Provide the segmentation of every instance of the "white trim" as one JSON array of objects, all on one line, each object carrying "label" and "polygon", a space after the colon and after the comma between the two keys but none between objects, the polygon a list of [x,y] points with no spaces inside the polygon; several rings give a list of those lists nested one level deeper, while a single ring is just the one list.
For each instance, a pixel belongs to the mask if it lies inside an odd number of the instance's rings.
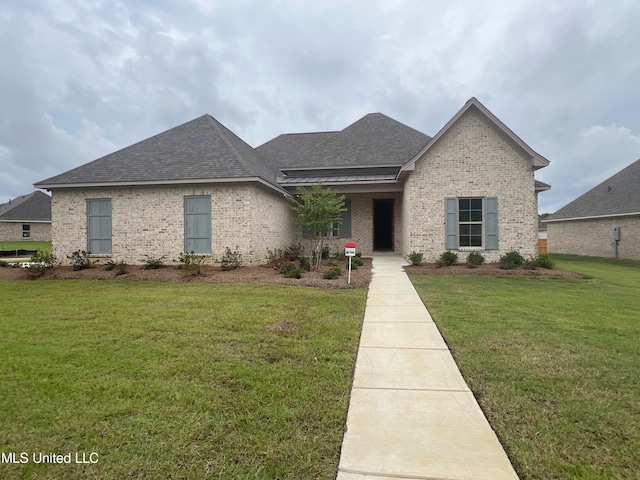
[{"label": "white trim", "polygon": [[274,185],[266,181],[259,177],[229,177],[225,178],[210,179],[212,178],[194,179],[166,180],[132,181],[104,182],[70,183],[52,184],[45,184],[39,183],[37,188],[48,189],[46,190],[65,189],[93,188],[132,187],[157,186],[188,185],[215,184],[238,183],[248,183],[255,182],[267,187],[280,193],[289,194],[286,190],[279,186]]},{"label": "white trim", "polygon": [[544,223],[550,223],[566,221],[574,221],[595,219],[599,219],[619,217],[634,216],[640,216],[640,212],[630,212],[632,213],[609,214],[593,216],[578,217],[574,217],[558,219],[554,219],[550,220],[544,219],[540,220]]},{"label": "white trim", "polygon": [[50,224],[52,220],[8,220],[0,219],[0,223],[13,223],[30,224],[39,223],[46,224]]}]

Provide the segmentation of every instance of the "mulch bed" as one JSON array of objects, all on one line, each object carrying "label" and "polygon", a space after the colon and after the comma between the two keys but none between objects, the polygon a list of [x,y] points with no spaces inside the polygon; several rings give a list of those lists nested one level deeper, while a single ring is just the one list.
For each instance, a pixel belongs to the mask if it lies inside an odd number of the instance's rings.
[{"label": "mulch bed", "polygon": [[480,275],[503,276],[507,275],[514,276],[539,277],[555,277],[581,279],[588,278],[583,275],[578,273],[555,268],[551,269],[537,268],[533,270],[528,270],[521,267],[514,269],[500,269],[498,263],[489,263],[483,264],[475,268],[470,268],[465,264],[459,264],[451,266],[445,266],[441,267],[434,263],[417,266],[407,266],[403,268],[407,274],[424,275]]},{"label": "mulch bed", "polygon": [[[301,279],[286,278],[270,265],[250,267],[240,267],[234,270],[224,271],[219,267],[211,266],[202,266],[200,275],[194,275],[179,269],[175,265],[165,266],[159,269],[145,269],[137,265],[128,265],[126,269],[127,273],[116,276],[115,271],[107,271],[104,266],[95,265],[88,269],[75,271],[71,267],[63,266],[57,266],[50,269],[46,269],[40,279],[82,279],[146,281],[190,283],[261,283],[291,285],[300,285],[324,288],[367,288],[371,279],[371,258],[364,258],[364,265],[351,272],[351,284],[348,283],[348,270],[343,262],[327,260],[322,266],[319,272],[303,272]],[[0,279],[9,280],[26,280],[33,279],[26,269],[6,267],[0,269]],[[330,280],[322,278],[323,273],[330,268],[334,264],[342,267],[342,275],[336,279]]]},{"label": "mulch bed", "polygon": [[[290,285],[301,285],[322,288],[367,288],[371,279],[372,258],[363,258],[364,265],[352,271],[351,284],[347,283],[348,273],[342,262],[329,261],[323,265],[320,272],[305,272],[300,279],[285,278],[270,265],[251,267],[242,267],[228,271],[222,271],[220,267],[202,266],[200,276],[186,273],[174,266],[166,266],[156,270],[143,269],[142,266],[132,265],[126,267],[127,273],[116,276],[115,272],[106,270],[103,266],[94,266],[90,269],[75,271],[70,267],[60,266],[45,270],[40,279],[92,279],[107,280],[117,278],[118,280],[193,283],[260,283]],[[404,267],[406,274],[425,275],[512,275],[532,277],[556,277],[582,279],[587,277],[574,272],[557,269],[543,269],[527,270],[521,267],[513,270],[501,270],[497,263],[488,263],[475,268],[469,268],[464,264],[442,267],[432,264]],[[33,280],[25,269],[5,267],[0,269],[0,280]],[[323,279],[322,275],[333,263],[340,266],[344,272],[339,278],[332,280]]]}]

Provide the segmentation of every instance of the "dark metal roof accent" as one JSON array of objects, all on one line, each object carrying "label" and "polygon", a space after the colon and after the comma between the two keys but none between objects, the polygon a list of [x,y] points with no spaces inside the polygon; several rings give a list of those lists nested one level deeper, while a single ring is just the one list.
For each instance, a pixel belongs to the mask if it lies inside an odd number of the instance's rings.
[{"label": "dark metal roof accent", "polygon": [[16,221],[51,222],[51,197],[43,192],[37,191],[32,192],[32,193],[15,198],[1,205],[0,206],[0,220],[7,221]]},{"label": "dark metal roof accent", "polygon": [[613,216],[634,215],[640,215],[640,158],[628,166],[574,200],[543,220],[547,222],[575,219]]}]

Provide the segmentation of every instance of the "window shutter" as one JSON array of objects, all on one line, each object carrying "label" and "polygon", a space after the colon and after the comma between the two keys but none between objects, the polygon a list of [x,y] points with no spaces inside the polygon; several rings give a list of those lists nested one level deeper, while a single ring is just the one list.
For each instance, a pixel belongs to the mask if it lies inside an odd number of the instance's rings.
[{"label": "window shutter", "polygon": [[202,254],[207,254],[211,253],[211,196],[185,196],[184,201],[185,225],[185,252],[192,252]]},{"label": "window shutter", "polygon": [[341,213],[342,222],[339,227],[339,238],[349,238],[352,236],[351,229],[351,199],[345,199],[345,204],[346,210]]},{"label": "window shutter", "polygon": [[485,250],[498,250],[498,197],[487,197],[485,200],[485,213],[486,217],[485,224]]},{"label": "window shutter", "polygon": [[87,223],[87,250],[94,254],[112,254],[112,230],[111,207],[111,199],[86,199]]},{"label": "window shutter", "polygon": [[458,249],[458,202],[457,198],[445,198],[445,248],[448,250],[454,250]]}]

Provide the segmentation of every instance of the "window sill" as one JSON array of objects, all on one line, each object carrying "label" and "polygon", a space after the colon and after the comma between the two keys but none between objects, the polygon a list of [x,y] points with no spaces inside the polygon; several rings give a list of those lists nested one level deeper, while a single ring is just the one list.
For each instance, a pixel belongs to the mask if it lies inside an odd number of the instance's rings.
[{"label": "window sill", "polygon": [[484,247],[460,247],[459,246],[458,251],[464,252],[483,251],[485,250]]},{"label": "window sill", "polygon": [[112,254],[91,254],[87,257],[92,258],[111,258],[112,256]]}]

